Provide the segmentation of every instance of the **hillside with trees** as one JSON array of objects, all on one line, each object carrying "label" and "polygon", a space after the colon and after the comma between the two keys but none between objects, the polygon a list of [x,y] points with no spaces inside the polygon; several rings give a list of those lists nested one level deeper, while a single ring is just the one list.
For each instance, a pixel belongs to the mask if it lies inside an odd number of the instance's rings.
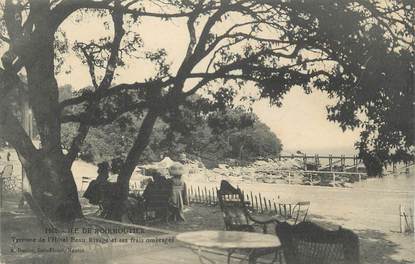
[{"label": "hillside with trees", "polygon": [[[250,162],[258,158],[276,157],[282,149],[282,145],[280,141],[267,125],[258,120],[257,116],[248,109],[240,106],[236,107],[231,104],[226,104],[221,110],[204,100],[204,111],[198,111],[193,108],[202,106],[200,97],[194,97],[182,107],[174,116],[156,121],[149,144],[140,158],[140,162],[146,162],[157,161],[166,156],[176,159],[183,153],[192,158],[199,158],[209,167],[230,159],[235,160],[240,163]],[[122,116],[112,123],[98,128],[91,129],[79,153],[79,158],[89,162],[97,163],[105,160],[108,161],[114,158],[125,158],[134,140],[135,131],[140,127],[142,119],[140,114],[128,113]],[[62,144],[65,149],[69,149],[71,140],[76,133],[76,127],[72,124],[65,124],[62,128]],[[73,97],[70,85],[59,88],[61,101]]]}]

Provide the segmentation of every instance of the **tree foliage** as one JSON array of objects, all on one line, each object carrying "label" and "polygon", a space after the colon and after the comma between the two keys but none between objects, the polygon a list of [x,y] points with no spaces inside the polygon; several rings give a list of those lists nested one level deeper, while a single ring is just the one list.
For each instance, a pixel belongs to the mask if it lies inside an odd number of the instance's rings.
[{"label": "tree foliage", "polygon": [[[154,127],[150,143],[140,157],[141,162],[157,161],[166,156],[177,159],[184,153],[192,158],[201,158],[209,167],[222,162],[227,158],[247,161],[262,157],[274,157],[282,150],[281,142],[267,126],[259,121],[256,115],[243,107],[233,107],[229,105],[219,108],[217,101],[213,104],[200,97],[191,97],[180,109],[157,121]],[[131,113],[127,113],[112,123],[98,128],[91,129],[79,153],[79,157],[84,160],[96,163],[110,160],[116,157],[125,158],[128,153],[129,147],[133,143],[135,134],[142,121],[142,115],[135,115]],[[65,124],[62,128],[62,143],[67,150],[70,146],[70,142],[76,133],[76,127],[72,124]],[[59,89],[63,92],[67,93],[66,89]]]},{"label": "tree foliage", "polygon": [[[329,108],[329,118],[340,123],[343,128],[364,128],[359,146],[362,151],[378,153],[382,160],[408,158],[413,148],[413,119],[394,120],[390,114],[413,109],[413,68],[414,2],[409,0],[378,1],[374,0],[304,1],[270,0],[150,0],[146,1],[128,0],[55,0],[47,1],[3,0],[0,7],[0,44],[2,48],[0,75],[0,136],[16,148],[26,170],[37,200],[45,206],[46,213],[68,212],[81,213],[70,166],[78,154],[91,129],[110,124],[130,111],[143,117],[123,164],[118,181],[123,194],[120,201],[126,199],[130,176],[148,144],[157,119],[167,119],[175,115],[190,96],[200,93],[203,89],[210,91],[210,100],[221,105],[236,97],[240,88],[255,86],[260,98],[268,98],[271,103],[279,105],[284,95],[294,86],[302,86],[307,93],[314,87],[326,91],[338,100],[337,104]],[[149,17],[162,19],[165,23],[184,23],[188,36],[185,55],[175,68],[170,66],[166,49],[147,50],[140,36],[140,23]],[[66,68],[65,52],[75,51],[88,70],[93,88],[82,91],[75,97],[59,102],[56,73]],[[27,97],[33,111],[42,146],[40,150],[35,147],[12,110],[11,90],[21,90]],[[81,22],[90,16],[104,26],[104,34],[99,39],[69,40],[61,25],[73,16]],[[113,84],[117,69],[133,63],[137,57],[155,65],[156,72],[140,82]],[[63,123],[75,123],[76,131],[67,153],[62,152],[61,127]],[[27,75],[27,90],[23,86],[19,73]],[[50,193],[55,199],[46,198],[43,193]]]}]

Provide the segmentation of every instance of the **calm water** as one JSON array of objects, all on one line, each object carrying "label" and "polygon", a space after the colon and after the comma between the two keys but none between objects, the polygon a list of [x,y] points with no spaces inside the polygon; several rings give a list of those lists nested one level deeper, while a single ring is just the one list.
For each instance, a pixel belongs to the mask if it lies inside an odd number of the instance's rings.
[{"label": "calm water", "polygon": [[403,173],[394,175],[389,175],[382,178],[371,178],[366,180],[359,183],[354,184],[355,188],[360,188],[380,190],[389,191],[414,192],[415,190],[415,173],[413,172],[407,175]]}]

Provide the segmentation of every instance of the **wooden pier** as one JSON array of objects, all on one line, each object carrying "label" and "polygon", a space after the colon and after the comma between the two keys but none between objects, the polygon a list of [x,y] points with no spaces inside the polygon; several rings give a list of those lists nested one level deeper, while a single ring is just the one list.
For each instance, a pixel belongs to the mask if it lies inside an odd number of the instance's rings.
[{"label": "wooden pier", "polygon": [[[280,155],[276,158],[279,160],[286,159],[301,159],[303,162],[303,170],[329,171],[352,172],[360,172],[358,167],[363,165],[363,160],[356,155],[352,156],[340,155],[321,155],[317,154],[313,155],[309,155],[305,154],[297,155],[291,154],[293,155]],[[407,171],[411,169],[415,166],[415,160],[410,162],[391,163],[386,166],[392,169],[392,173],[395,173],[403,169]],[[311,170],[309,165],[313,165]]]},{"label": "wooden pier", "polygon": [[[311,170],[327,170],[331,171],[335,170],[344,171],[349,171],[351,168],[354,172],[358,172],[359,165],[362,164],[362,160],[356,155],[352,156],[340,155],[324,155],[320,156],[319,154],[311,155],[304,154],[302,155],[297,155],[291,154],[293,155],[279,155],[277,160],[288,159],[302,159],[303,163],[304,170],[309,170],[311,164],[313,165]],[[323,163],[326,165],[322,165],[323,161],[327,161]]]}]

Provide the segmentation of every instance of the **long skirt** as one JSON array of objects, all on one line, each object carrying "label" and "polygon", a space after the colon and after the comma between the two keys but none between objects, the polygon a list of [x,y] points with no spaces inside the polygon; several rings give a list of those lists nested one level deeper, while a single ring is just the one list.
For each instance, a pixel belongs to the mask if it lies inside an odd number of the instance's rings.
[{"label": "long skirt", "polygon": [[183,187],[181,186],[174,186],[172,191],[171,202],[170,204],[173,221],[185,221],[184,212],[183,214],[184,204],[182,194]]}]

